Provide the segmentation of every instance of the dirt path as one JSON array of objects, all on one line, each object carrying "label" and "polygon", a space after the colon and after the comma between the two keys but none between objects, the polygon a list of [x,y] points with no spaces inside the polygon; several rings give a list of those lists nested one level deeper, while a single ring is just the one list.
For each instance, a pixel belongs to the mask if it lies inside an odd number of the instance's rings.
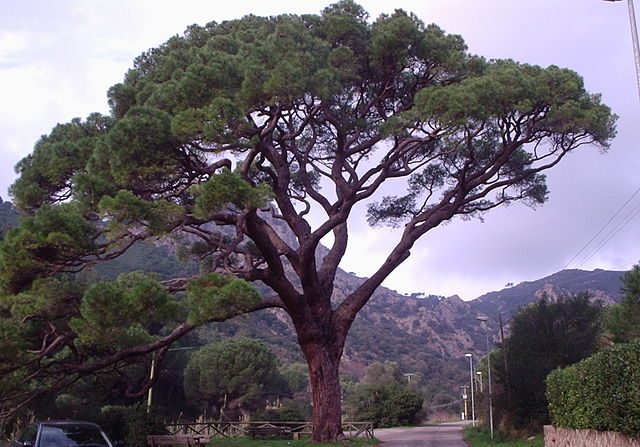
[{"label": "dirt path", "polygon": [[383,441],[380,447],[469,447],[463,439],[463,434],[462,430],[464,426],[460,424],[445,424],[436,426],[407,428],[375,429],[375,437]]}]

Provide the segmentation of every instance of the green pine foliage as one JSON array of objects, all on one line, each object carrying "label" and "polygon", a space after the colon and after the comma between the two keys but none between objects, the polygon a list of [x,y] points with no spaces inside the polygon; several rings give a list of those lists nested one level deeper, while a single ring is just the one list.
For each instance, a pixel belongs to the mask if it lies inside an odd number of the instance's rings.
[{"label": "green pine foliage", "polygon": [[187,296],[183,302],[189,310],[188,321],[197,326],[213,318],[220,322],[245,313],[260,303],[261,298],[258,292],[247,282],[225,275],[210,273],[201,276],[190,282],[187,288]]},{"label": "green pine foliage", "polygon": [[97,347],[115,350],[151,342],[155,338],[151,328],[164,326],[169,328],[183,319],[184,310],[153,277],[139,272],[121,274],[116,280],[95,282],[87,287],[79,308],[79,315],[71,319],[69,326],[77,334],[79,343],[95,349]]},{"label": "green pine foliage", "polygon": [[226,168],[221,173],[213,177],[195,189],[196,197],[194,213],[197,217],[204,219],[208,219],[209,213],[221,210],[230,204],[240,209],[254,209],[266,206],[270,198],[272,198],[272,193],[270,189],[267,185],[253,186],[242,179],[239,175],[232,173]]},{"label": "green pine foliage", "polygon": [[277,388],[284,385],[277,367],[277,358],[264,344],[248,338],[240,337],[210,344],[201,348],[192,355],[186,367],[184,375],[184,388],[187,399],[195,404],[198,408],[219,414],[227,410],[241,409],[245,411],[264,407],[265,398],[271,395],[279,396],[286,390]]},{"label": "green pine foliage", "polygon": [[34,280],[82,264],[81,258],[93,252],[96,248],[96,241],[99,231],[92,223],[86,220],[76,203],[65,203],[54,206],[43,205],[34,215],[23,218],[20,226],[10,229],[6,234],[0,246],[0,285],[7,293],[15,293],[28,289]]}]

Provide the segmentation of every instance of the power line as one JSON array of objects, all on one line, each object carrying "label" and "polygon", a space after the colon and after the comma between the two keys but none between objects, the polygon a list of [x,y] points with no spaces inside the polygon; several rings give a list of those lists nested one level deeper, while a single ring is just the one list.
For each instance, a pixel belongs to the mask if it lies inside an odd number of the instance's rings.
[{"label": "power line", "polygon": [[624,219],[620,222],[610,231],[608,236],[595,247],[591,251],[582,261],[578,266],[578,268],[585,264],[592,256],[596,253],[605,245],[621,230],[632,220],[640,213],[640,203],[630,211]]},{"label": "power line", "polygon": [[435,405],[430,406],[430,409],[435,409],[449,407],[460,403],[463,402],[463,399],[459,399],[448,403],[443,404]]},{"label": "power line", "polygon": [[[591,245],[616,218],[640,192],[640,188],[638,188],[624,203],[604,225],[600,229],[566,264],[563,269],[567,269],[572,262]],[[636,206],[623,220],[624,224],[621,226],[618,224],[611,230],[606,234],[604,243],[599,243],[596,247],[595,252],[593,249],[586,258],[580,263],[578,267],[584,264],[591,257],[618,232],[636,215],[638,206]],[[629,217],[630,214],[635,212],[634,216]]]}]

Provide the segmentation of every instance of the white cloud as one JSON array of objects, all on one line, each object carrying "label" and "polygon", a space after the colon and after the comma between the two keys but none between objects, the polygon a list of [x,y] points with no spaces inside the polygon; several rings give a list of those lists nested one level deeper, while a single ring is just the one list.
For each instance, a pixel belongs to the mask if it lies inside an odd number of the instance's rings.
[{"label": "white cloud", "polygon": [[8,66],[12,64],[14,59],[18,53],[24,49],[27,42],[23,34],[10,32],[8,33],[0,33],[0,66]]}]

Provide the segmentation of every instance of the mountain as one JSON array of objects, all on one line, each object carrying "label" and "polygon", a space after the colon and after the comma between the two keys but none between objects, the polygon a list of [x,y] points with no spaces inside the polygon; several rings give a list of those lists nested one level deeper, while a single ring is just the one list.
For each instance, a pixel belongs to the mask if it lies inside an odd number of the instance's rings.
[{"label": "mountain", "polygon": [[[466,303],[456,296],[446,298],[433,296],[421,298],[416,295],[404,296],[385,288],[380,288],[355,320],[345,351],[344,370],[357,373],[360,364],[368,364],[373,361],[396,360],[405,372],[418,372],[424,382],[428,382],[435,394],[457,393],[458,387],[468,379],[468,362],[464,355],[470,351],[478,358],[486,353],[488,334],[491,345],[496,345],[500,340],[500,315],[507,330],[509,321],[518,310],[545,295],[552,300],[564,295],[588,292],[593,298],[607,305],[621,300],[621,279],[625,272],[597,270],[591,272],[579,270],[564,270],[547,277],[489,293]],[[486,322],[477,321],[477,317],[486,317]]]},{"label": "mountain", "polygon": [[522,306],[530,303],[532,298],[538,296],[543,292],[552,298],[562,294],[576,294],[582,292],[588,292],[605,304],[611,304],[620,300],[621,276],[625,273],[618,271],[608,271],[599,269],[593,271],[571,270],[563,270],[540,280],[520,283],[516,286],[483,295],[473,301],[474,307],[480,311],[489,314],[501,313],[505,316],[511,316]]},{"label": "mountain", "polygon": [[[342,364],[342,374],[360,378],[366,367],[376,361],[396,361],[404,373],[416,373],[427,387],[430,401],[440,403],[454,401],[458,396],[459,386],[468,382],[469,366],[465,354],[471,352],[477,360],[486,354],[488,334],[492,346],[500,342],[500,315],[507,331],[510,320],[519,309],[546,295],[551,300],[563,295],[588,292],[596,299],[608,304],[620,301],[621,278],[625,272],[598,270],[593,271],[565,270],[550,276],[486,294],[474,300],[465,302],[457,296],[446,297],[417,294],[406,296],[381,286],[355,320],[346,343]],[[286,361],[303,361],[288,317],[283,311],[269,310],[205,328],[199,332],[201,342],[205,343],[213,339],[240,334],[262,339]],[[338,271],[333,298],[338,301],[364,280],[351,273]],[[486,323],[478,321],[477,317],[487,317]]]},{"label": "mountain", "polygon": [[[500,316],[507,331],[510,320],[519,309],[546,295],[550,299],[556,299],[562,295],[589,292],[593,298],[609,305],[621,299],[621,278],[625,272],[600,270],[591,271],[564,270],[547,277],[488,293],[471,301],[463,301],[457,296],[446,297],[423,294],[403,295],[381,286],[355,320],[346,343],[342,365],[342,374],[360,378],[366,367],[376,361],[396,361],[404,373],[417,373],[429,391],[428,399],[432,402],[450,402],[458,397],[460,385],[468,380],[468,360],[463,356],[470,351],[477,359],[487,352],[487,335],[492,346],[500,341]],[[199,330],[197,335],[200,343],[204,344],[217,339],[241,334],[260,339],[269,345],[283,361],[303,361],[289,317],[280,310],[270,310],[236,318],[230,321],[210,325]],[[96,272],[103,277],[115,277],[119,272],[139,270],[157,273],[162,278],[196,273],[197,265],[179,263],[170,244],[155,245],[141,242],[119,258],[99,267]],[[335,280],[334,301],[339,302],[365,279],[339,269]],[[0,201],[0,223],[5,222],[11,227],[17,220],[17,213],[10,203]],[[322,258],[327,253],[324,247],[319,250],[318,257]],[[485,322],[478,321],[478,317],[486,318]],[[281,234],[285,235],[287,230],[283,227]]]},{"label": "mountain", "polygon": [[14,226],[17,225],[19,218],[19,213],[15,207],[13,207],[12,203],[8,201],[3,201],[0,196],[0,240],[5,231]]}]

